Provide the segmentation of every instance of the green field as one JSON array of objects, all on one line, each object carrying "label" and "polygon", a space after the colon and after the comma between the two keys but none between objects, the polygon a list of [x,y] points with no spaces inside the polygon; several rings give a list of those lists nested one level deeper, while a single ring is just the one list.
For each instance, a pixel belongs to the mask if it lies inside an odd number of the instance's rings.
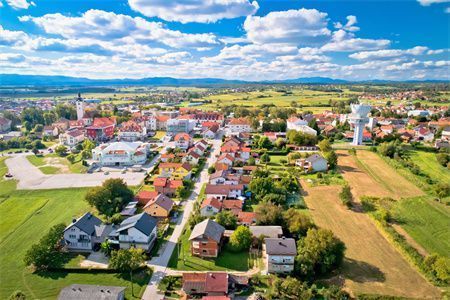
[{"label": "green field", "polygon": [[49,154],[45,156],[41,156],[31,155],[27,156],[27,158],[33,165],[37,167],[45,174],[50,174],[73,173],[86,173],[88,167],[82,166],[82,159],[81,154],[76,155],[76,159],[75,159],[74,163],[70,163],[65,157],[60,157],[56,154],[52,153],[54,154]]},{"label": "green field", "polygon": [[[24,265],[23,260],[24,254],[32,244],[37,242],[48,230],[52,226],[59,223],[68,223],[73,218],[91,209],[83,199],[87,189],[66,189],[56,190],[22,191],[15,190],[15,182],[3,180],[3,176],[6,171],[4,163],[4,156],[0,160],[0,200],[0,299],[7,299],[14,290],[21,290],[27,295],[27,299],[55,299],[62,287],[75,283],[84,284],[115,285],[128,287],[126,293],[127,299],[132,299],[129,280],[113,273],[108,274],[91,272],[83,273],[72,273],[67,271],[34,273]],[[143,293],[149,278],[147,274],[133,276],[135,295],[139,296]]]},{"label": "green field", "polygon": [[442,204],[435,202],[427,197],[419,197],[399,200],[396,204],[393,209],[394,218],[399,221],[400,225],[407,231],[410,236],[431,254],[436,253],[450,257],[450,209]]},{"label": "green field", "polygon": [[[249,269],[249,252],[243,252],[235,253],[230,251],[224,246],[216,259],[204,259],[191,255],[190,248],[190,243],[188,240],[191,230],[187,229],[182,235],[170,259],[168,267],[180,270],[200,271],[204,271],[208,270],[213,271],[223,271],[227,270],[246,271]],[[181,248],[179,246],[181,242]]]},{"label": "green field", "polygon": [[410,151],[411,159],[414,163],[418,165],[423,172],[428,175],[433,179],[441,182],[446,183],[450,182],[450,169],[446,168],[439,164],[436,158],[436,153],[431,152],[419,151]]}]

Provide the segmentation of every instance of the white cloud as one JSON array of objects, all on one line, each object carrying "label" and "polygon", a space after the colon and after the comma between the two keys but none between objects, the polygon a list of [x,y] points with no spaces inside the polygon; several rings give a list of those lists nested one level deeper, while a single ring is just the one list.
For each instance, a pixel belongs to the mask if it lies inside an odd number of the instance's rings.
[{"label": "white cloud", "polygon": [[256,44],[273,43],[289,43],[304,46],[322,43],[330,38],[331,32],[327,27],[328,23],[327,14],[314,9],[303,9],[294,10],[271,12],[265,16],[248,16],[244,23],[244,28],[247,34],[248,40]]},{"label": "white cloud", "polygon": [[26,58],[24,55],[15,53],[0,53],[0,62],[5,63],[18,63],[22,62],[26,60]]},{"label": "white cloud", "polygon": [[163,24],[159,22],[151,22],[139,17],[131,17],[127,15],[111,13],[100,10],[89,10],[78,17],[69,17],[58,13],[54,14],[47,14],[41,17],[23,16],[18,19],[23,22],[31,21],[43,29],[46,33],[59,35],[63,37],[73,39],[88,38],[108,41],[115,40],[134,40],[140,43],[149,43],[147,42],[161,43],[168,46],[177,48],[186,47],[203,47],[220,44],[212,33],[191,34],[165,28]]},{"label": "white cloud", "polygon": [[128,0],[130,7],[134,10],[148,17],[158,17],[167,21],[177,21],[183,23],[193,22],[206,23],[215,22],[221,19],[229,19],[244,16],[252,15],[260,8],[256,1],[251,2],[247,0],[166,0]]},{"label": "white cloud", "polygon": [[31,6],[35,6],[35,4],[33,1],[21,0],[6,0],[6,3],[14,9],[18,10],[19,9],[27,9]]},{"label": "white cloud", "polygon": [[25,44],[28,39],[28,35],[25,32],[21,31],[12,31],[5,29],[0,25],[0,46],[19,46]]},{"label": "white cloud", "polygon": [[446,51],[448,51],[448,49],[438,49],[434,50],[428,50],[427,53],[428,55],[432,55],[441,54],[445,52]]},{"label": "white cloud", "polygon": [[333,32],[333,37],[331,41],[320,48],[324,51],[349,52],[355,51],[372,50],[383,49],[390,45],[390,41],[385,39],[370,39],[356,38],[353,33],[348,32],[341,29]]},{"label": "white cloud", "polygon": [[294,55],[290,55],[280,56],[276,58],[282,61],[295,61],[316,62],[327,62],[331,60],[331,58],[327,56],[323,55],[323,51],[317,48],[311,48],[307,47],[298,49],[298,53]]},{"label": "white cloud", "polygon": [[450,2],[450,0],[418,0],[419,3],[423,6],[428,6],[432,4],[441,3],[445,3]]},{"label": "white cloud", "polygon": [[348,22],[344,25],[343,25],[339,22],[335,23],[334,25],[336,29],[341,29],[354,32],[355,31],[359,31],[360,28],[353,25],[357,24],[357,20],[356,16],[350,15],[346,17],[347,21]]},{"label": "white cloud", "polygon": [[422,55],[431,51],[427,47],[417,46],[410,49],[401,50],[403,49],[390,49],[374,51],[366,51],[355,53],[348,56],[358,60],[388,60],[394,58],[404,57],[409,56],[415,56]]}]

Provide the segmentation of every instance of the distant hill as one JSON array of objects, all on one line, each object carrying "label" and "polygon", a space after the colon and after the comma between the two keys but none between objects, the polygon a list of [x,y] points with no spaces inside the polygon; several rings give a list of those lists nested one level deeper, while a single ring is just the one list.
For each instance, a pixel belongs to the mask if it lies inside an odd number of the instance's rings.
[{"label": "distant hill", "polygon": [[[96,86],[119,85],[143,85],[166,86],[210,86],[215,85],[219,86],[245,84],[336,84],[359,83],[372,83],[376,84],[391,83],[396,83],[396,81],[382,80],[371,80],[355,82],[340,79],[336,79],[324,77],[309,77],[293,79],[266,81],[254,81],[230,80],[215,78],[206,78],[184,79],[168,77],[153,77],[137,79],[93,79],[78,77],[43,75],[0,74],[0,86]],[[450,82],[445,80],[429,80],[417,81],[412,80],[408,81],[402,81],[407,83],[430,82]]]}]

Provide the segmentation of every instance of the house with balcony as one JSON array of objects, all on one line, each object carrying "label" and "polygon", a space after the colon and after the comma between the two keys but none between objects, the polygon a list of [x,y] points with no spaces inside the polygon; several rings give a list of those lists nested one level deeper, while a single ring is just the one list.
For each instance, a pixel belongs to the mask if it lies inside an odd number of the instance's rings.
[{"label": "house with balcony", "polygon": [[120,249],[128,249],[132,247],[142,249],[148,252],[152,249],[157,237],[157,219],[144,212],[126,219],[109,234],[109,242],[120,245]]},{"label": "house with balcony", "polygon": [[176,191],[178,188],[183,186],[183,184],[182,180],[172,180],[168,178],[160,177],[155,179],[153,183],[153,184],[157,192],[160,193],[164,194],[169,197],[173,197],[176,195]]},{"label": "house with balcony", "polygon": [[264,238],[264,244],[263,251],[266,258],[266,267],[269,273],[289,273],[294,270],[294,266],[295,258],[297,254],[297,249],[296,244],[294,239],[290,238],[286,238]]},{"label": "house with balcony", "polygon": [[176,180],[181,180],[190,179],[191,175],[192,166],[188,163],[160,163],[158,167],[159,169],[159,174],[163,177],[170,178]]},{"label": "house with balcony", "polygon": [[74,147],[78,144],[83,142],[86,139],[85,135],[83,131],[78,129],[71,129],[59,135],[59,140],[61,145],[64,145],[70,147]]},{"label": "house with balcony", "polygon": [[220,247],[225,228],[211,219],[206,219],[196,225],[193,229],[189,238],[191,245],[191,251],[192,255],[203,257],[217,257],[220,251]]}]

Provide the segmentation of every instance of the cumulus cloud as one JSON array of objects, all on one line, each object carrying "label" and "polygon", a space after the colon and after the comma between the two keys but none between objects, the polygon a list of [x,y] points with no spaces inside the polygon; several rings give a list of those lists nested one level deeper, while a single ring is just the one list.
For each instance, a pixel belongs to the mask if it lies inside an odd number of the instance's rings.
[{"label": "cumulus cloud", "polygon": [[26,58],[24,55],[15,53],[0,53],[0,62],[7,63],[18,63],[22,62],[26,60]]},{"label": "cumulus cloud", "polygon": [[432,4],[441,3],[446,3],[450,2],[450,0],[418,0],[419,3],[423,6],[428,6]]},{"label": "cumulus cloud", "polygon": [[303,48],[300,48],[295,55],[288,55],[276,57],[281,61],[289,61],[293,62],[297,61],[314,62],[327,62],[331,60],[331,58],[325,55],[323,55],[323,51],[317,48],[314,48],[307,47]]},{"label": "cumulus cloud", "polygon": [[148,17],[158,17],[167,21],[177,21],[183,23],[193,22],[206,23],[215,22],[221,19],[229,19],[244,16],[252,15],[260,8],[256,1],[251,2],[247,0],[210,0],[206,1],[202,0],[154,0],[150,1],[144,0],[129,0],[128,3],[132,9]]},{"label": "cumulus cloud", "polygon": [[349,57],[359,60],[388,60],[394,58],[410,56],[415,56],[422,55],[426,53],[428,54],[431,50],[426,47],[421,46],[417,46],[410,49],[400,50],[402,49],[389,49],[374,51],[367,51],[359,52],[349,55]]},{"label": "cumulus cloud", "polygon": [[35,6],[35,4],[33,1],[21,0],[6,0],[6,3],[14,9],[18,10],[19,9],[27,9],[31,6]]},{"label": "cumulus cloud", "polygon": [[244,23],[244,30],[246,31],[248,40],[256,44],[273,43],[286,43],[304,46],[317,44],[325,41],[330,38],[331,32],[327,27],[328,23],[327,14],[314,9],[303,9],[294,10],[271,12],[265,16],[248,16]]},{"label": "cumulus cloud", "polygon": [[357,19],[356,16],[350,15],[346,17],[347,21],[348,22],[344,25],[343,25],[339,22],[335,23],[334,25],[336,29],[341,29],[349,31],[359,31],[360,28],[354,25],[357,23]]},{"label": "cumulus cloud", "polygon": [[0,46],[19,46],[25,44],[28,39],[28,35],[25,32],[21,31],[12,31],[5,29],[0,25]]},{"label": "cumulus cloud", "polygon": [[18,19],[23,22],[31,21],[43,29],[46,33],[59,35],[63,37],[72,39],[87,38],[111,41],[109,40],[132,39],[143,42],[157,42],[168,46],[177,48],[186,47],[204,47],[219,44],[214,34],[209,33],[197,34],[184,33],[176,30],[167,29],[161,22],[151,22],[139,17],[133,17],[126,15],[92,9],[87,11],[78,17],[65,16],[59,13],[53,14],[47,14],[41,17],[22,16]]},{"label": "cumulus cloud", "polygon": [[324,51],[349,52],[355,51],[372,50],[383,49],[390,45],[390,41],[385,39],[370,39],[356,38],[354,34],[346,31],[342,29],[333,32],[333,36],[331,41],[320,48]]}]

